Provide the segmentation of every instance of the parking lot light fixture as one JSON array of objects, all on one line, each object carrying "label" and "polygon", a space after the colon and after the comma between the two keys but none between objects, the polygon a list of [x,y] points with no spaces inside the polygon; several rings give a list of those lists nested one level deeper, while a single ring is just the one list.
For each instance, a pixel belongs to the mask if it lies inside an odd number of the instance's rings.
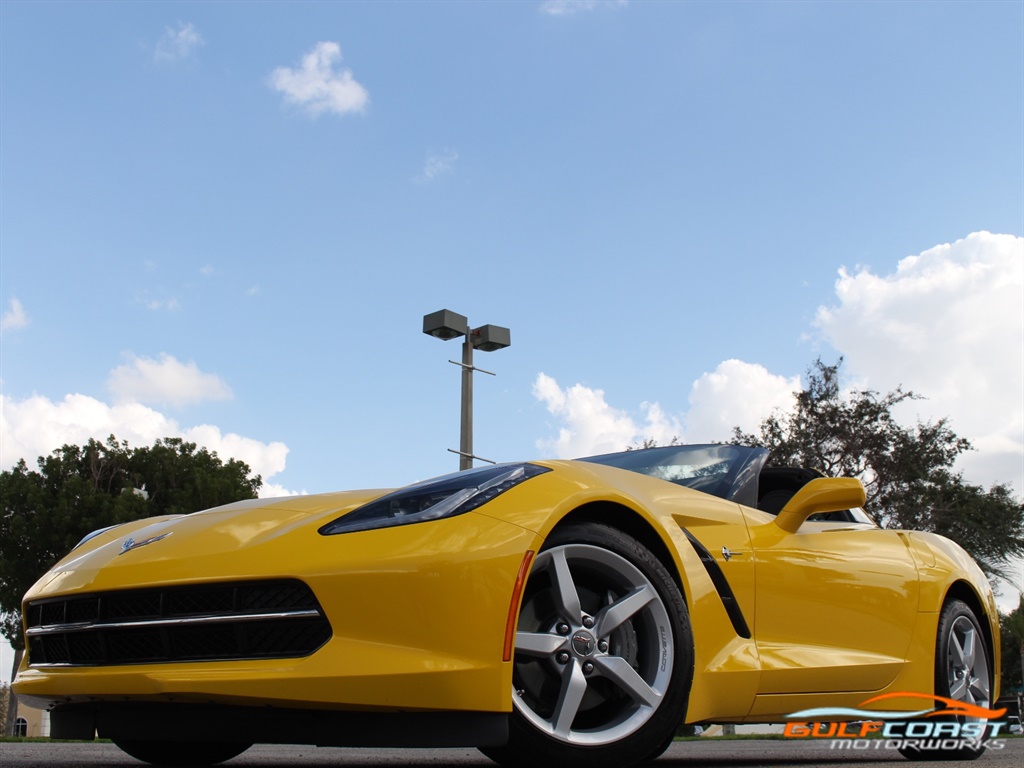
[{"label": "parking lot light fixture", "polygon": [[446,341],[463,336],[462,361],[448,360],[462,368],[460,433],[460,447],[458,451],[452,449],[448,451],[459,454],[459,470],[472,468],[474,459],[495,462],[473,455],[473,374],[476,370],[491,375],[496,374],[473,366],[473,349],[490,352],[510,346],[510,328],[488,324],[471,330],[467,317],[445,309],[423,316],[423,333]]},{"label": "parking lot light fixture", "polygon": [[471,331],[470,336],[473,347],[481,351],[490,352],[510,346],[510,330],[504,327],[493,325],[485,325]]},{"label": "parking lot light fixture", "polygon": [[423,332],[445,341],[465,335],[469,332],[467,317],[445,309],[423,316]]}]

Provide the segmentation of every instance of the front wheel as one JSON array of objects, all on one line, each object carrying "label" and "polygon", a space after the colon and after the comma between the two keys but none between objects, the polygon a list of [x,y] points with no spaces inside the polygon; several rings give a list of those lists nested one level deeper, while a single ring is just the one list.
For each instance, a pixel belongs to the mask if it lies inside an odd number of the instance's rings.
[{"label": "front wheel", "polygon": [[516,639],[513,672],[513,712],[508,745],[484,751],[502,765],[519,765],[600,768],[632,765],[666,748],[684,715],[693,669],[693,642],[687,611],[679,588],[663,564],[647,548],[628,535],[602,524],[574,525],[554,533],[536,559],[524,592]]},{"label": "front wheel", "polygon": [[[991,681],[985,637],[977,618],[969,606],[960,600],[951,600],[944,607],[940,616],[936,641],[935,690],[937,695],[986,709],[991,707]],[[978,735],[949,741],[964,742],[955,748],[921,750],[908,747],[899,749],[909,760],[973,760],[984,754],[985,719],[979,717],[957,716],[951,718],[960,724],[961,735],[965,732]]]},{"label": "front wheel", "polygon": [[223,762],[237,756],[249,748],[251,744],[209,742],[161,741],[127,741],[115,740],[114,743],[123,751],[139,760],[158,766],[207,766]]}]

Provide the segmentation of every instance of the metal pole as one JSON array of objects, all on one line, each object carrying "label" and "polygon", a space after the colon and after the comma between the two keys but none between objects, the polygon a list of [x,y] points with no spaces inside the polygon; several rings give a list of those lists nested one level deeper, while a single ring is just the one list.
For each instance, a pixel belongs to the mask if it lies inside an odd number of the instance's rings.
[{"label": "metal pole", "polygon": [[461,414],[459,470],[463,470],[473,468],[473,346],[471,342],[471,330],[467,327],[463,343],[462,368]]}]

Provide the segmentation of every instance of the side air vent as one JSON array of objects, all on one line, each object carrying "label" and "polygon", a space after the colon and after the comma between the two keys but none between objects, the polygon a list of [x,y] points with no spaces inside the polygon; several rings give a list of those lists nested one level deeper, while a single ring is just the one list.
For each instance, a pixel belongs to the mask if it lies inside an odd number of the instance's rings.
[{"label": "side air vent", "polygon": [[683,529],[684,533],[701,561],[711,580],[731,622],[737,635],[748,640],[752,636],[738,603],[725,575],[709,551],[687,530]]}]

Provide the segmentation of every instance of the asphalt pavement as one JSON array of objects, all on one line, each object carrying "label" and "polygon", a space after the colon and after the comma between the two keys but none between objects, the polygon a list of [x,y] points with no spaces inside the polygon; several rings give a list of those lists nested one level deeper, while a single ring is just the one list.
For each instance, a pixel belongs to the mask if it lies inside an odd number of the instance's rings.
[{"label": "asphalt pavement", "polygon": [[[674,743],[662,758],[652,764],[656,768],[683,766],[690,768],[726,768],[730,766],[771,766],[775,767],[854,766],[869,765],[873,768],[949,768],[957,763],[924,761],[911,763],[894,751],[873,747],[856,751],[831,749],[828,742],[810,742],[787,740],[728,740],[704,739]],[[361,768],[394,768],[442,768],[448,766],[496,766],[474,749],[433,749],[413,750],[326,748],[296,746],[256,745],[238,757],[221,764],[227,768],[243,768],[250,766],[265,768],[306,768],[310,766],[357,766]],[[0,765],[4,768],[108,768],[144,765],[108,743],[1,742],[0,747]],[[1004,739],[1002,749],[990,749],[972,765],[976,768],[1020,768],[1024,763],[1024,738]]]}]

